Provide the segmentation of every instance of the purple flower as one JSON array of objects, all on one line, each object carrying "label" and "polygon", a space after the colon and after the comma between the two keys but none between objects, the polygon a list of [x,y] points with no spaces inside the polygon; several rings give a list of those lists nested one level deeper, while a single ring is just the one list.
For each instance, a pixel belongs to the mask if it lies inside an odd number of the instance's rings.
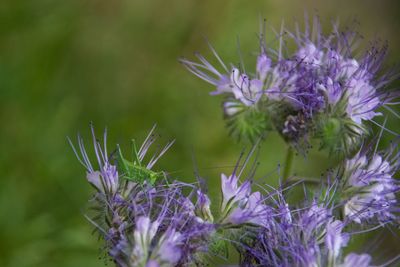
[{"label": "purple flower", "polygon": [[326,231],[325,244],[331,258],[331,261],[333,261],[338,257],[340,252],[342,248],[343,247],[347,245],[349,239],[349,235],[346,233],[342,233],[342,230],[345,225],[344,223],[338,220],[336,220],[328,223],[326,227]]},{"label": "purple flower", "polygon": [[[78,141],[81,157],[74,148],[79,160],[86,168],[88,172],[87,180],[98,190],[89,204],[96,213],[86,217],[95,227],[98,232],[104,239],[107,252],[117,266],[124,267],[136,266],[147,267],[154,267],[180,266],[200,261],[199,255],[207,250],[208,241],[216,229],[215,225],[196,216],[196,207],[189,196],[184,195],[182,191],[195,190],[193,186],[177,182],[171,182],[161,179],[153,183],[149,180],[141,184],[139,177],[150,178],[158,173],[150,171],[153,165],[169,146],[154,156],[146,166],[141,164],[150,145],[155,141],[151,133],[137,152],[134,145],[135,162],[129,162],[121,157],[126,171],[131,172],[120,176],[116,166],[112,163],[112,157],[107,155],[106,140],[106,133],[104,137],[104,146],[101,146],[95,137],[93,127],[92,130],[93,138],[99,169],[95,169],[88,157],[80,135]],[[209,210],[209,198],[203,194],[198,201],[204,214]]]},{"label": "purple flower", "polygon": [[375,219],[382,223],[396,221],[398,217],[398,202],[395,194],[400,190],[397,180],[393,179],[394,173],[398,170],[399,164],[399,155],[394,152],[394,146],[385,153],[369,153],[365,149],[358,152],[353,158],[349,159],[345,162],[344,172],[346,184],[344,194],[347,198],[344,208],[345,215],[355,222],[360,223]]},{"label": "purple flower", "polygon": [[[232,66],[229,70],[212,47],[211,51],[224,70],[223,74],[201,56],[197,55],[200,63],[182,59],[181,61],[189,71],[217,87],[216,93],[228,96],[228,100],[224,100],[224,111],[231,133],[239,132],[239,139],[256,131],[259,136],[265,131],[276,129],[286,141],[300,150],[307,150],[310,138],[320,138],[322,146],[328,148],[330,152],[350,154],[354,151],[368,131],[365,122],[372,121],[379,115],[378,109],[391,103],[399,94],[387,90],[388,85],[398,76],[394,73],[382,71],[382,66],[388,46],[376,43],[363,53],[355,53],[354,48],[361,37],[353,30],[340,30],[337,24],[333,24],[331,32],[326,34],[322,32],[319,19],[315,18],[312,22],[313,27],[311,31],[308,20],[305,22],[306,28],[302,33],[297,23],[295,32],[283,27],[277,35],[280,48],[276,51],[266,46],[262,32],[260,36],[260,52],[257,58],[254,74],[245,73],[244,69]],[[266,125],[251,125],[239,114],[251,108],[269,119],[253,122]],[[287,42],[294,42],[297,47],[293,50],[283,52]]]},{"label": "purple flower", "polygon": [[229,211],[232,207],[242,200],[249,196],[251,190],[249,181],[245,181],[242,185],[238,186],[239,177],[237,177],[234,174],[228,177],[224,174],[221,174],[221,180],[222,200],[221,211],[225,212]]},{"label": "purple flower", "polygon": [[119,185],[119,177],[118,172],[116,166],[110,163],[110,160],[107,154],[107,133],[105,130],[103,141],[104,141],[103,148],[100,143],[96,138],[93,126],[91,126],[92,138],[94,146],[95,155],[99,166],[99,170],[95,170],[87,154],[82,137],[78,134],[78,143],[81,154],[80,156],[75,148],[72,144],[71,140],[69,138],[68,140],[70,144],[80,163],[85,167],[87,171],[87,175],[86,177],[89,183],[93,185],[98,191],[104,194],[108,194],[113,195],[117,192]]},{"label": "purple flower", "polygon": [[311,65],[314,67],[316,67],[320,65],[323,58],[324,53],[311,42],[310,42],[299,48],[296,54],[297,59],[303,63],[306,64]]},{"label": "purple flower", "polygon": [[[266,196],[264,196],[259,192],[251,192],[251,180],[249,177],[239,186],[239,178],[236,174],[236,168],[232,175],[228,177],[225,174],[221,174],[221,184],[222,200],[219,219],[215,220],[224,227],[240,228],[245,224],[260,225],[260,226],[268,224],[268,220],[272,213],[271,207],[267,200],[271,200],[274,194],[278,194],[277,190],[270,193]],[[204,194],[200,194],[198,198],[204,198]],[[203,202],[209,203],[205,198]]]},{"label": "purple flower", "polygon": [[[346,223],[335,219],[332,214],[334,210],[328,207],[327,203],[319,203],[314,200],[308,206],[306,202],[300,204],[298,209],[290,209],[283,196],[277,192],[277,198],[270,207],[270,211],[267,223],[259,226],[253,238],[248,238],[249,233],[243,233],[244,237],[240,240],[241,244],[239,251],[242,259],[241,266],[281,266],[285,267],[294,266],[338,266],[343,261],[342,254],[343,247],[346,246],[350,235],[342,231]],[[320,200],[326,197],[320,196]],[[325,192],[328,196],[330,192]]]},{"label": "purple flower", "polygon": [[136,227],[133,233],[134,241],[134,246],[132,250],[132,254],[130,256],[133,260],[133,261],[138,263],[142,263],[142,264],[146,262],[150,252],[150,245],[158,230],[160,223],[156,221],[152,222],[149,217],[140,216],[136,221]]},{"label": "purple flower", "polygon": [[105,194],[108,190],[111,194],[115,194],[118,188],[119,179],[118,176],[118,172],[116,166],[107,163],[103,166],[101,173],[100,171],[95,171],[87,173],[87,179],[95,188]]},{"label": "purple flower", "polygon": [[[119,205],[118,209],[124,211],[124,221],[135,223],[129,227],[125,227],[118,240],[109,240],[110,254],[120,266],[159,266],[161,267],[183,265],[198,261],[198,255],[206,251],[208,240],[216,229],[214,225],[201,219],[195,215],[195,206],[189,198],[183,195],[182,190],[193,189],[192,186],[178,183],[173,183],[166,185],[159,185],[155,187],[134,187],[127,198]],[[117,210],[114,210],[111,214],[116,214]]]},{"label": "purple flower", "polygon": [[232,96],[247,106],[253,106],[257,104],[263,95],[271,96],[271,98],[280,98],[276,95],[281,92],[281,87],[286,86],[286,80],[292,77],[286,74],[283,67],[285,63],[273,63],[272,59],[262,50],[257,59],[256,68],[256,74],[252,76],[242,72],[238,68],[234,66],[229,70],[228,69],[211,45],[210,44],[210,49],[224,70],[223,74],[213,66],[203,57],[197,54],[196,55],[200,62],[199,63],[187,60],[188,59],[181,59],[180,62],[191,72],[200,78],[215,86],[216,90],[211,94],[227,94],[228,96]]},{"label": "purple flower", "polygon": [[263,84],[261,80],[255,79],[251,79],[245,74],[240,74],[238,69],[234,68],[232,71],[231,79],[232,83],[232,92],[235,98],[239,100],[247,106],[251,106],[255,104],[260,98],[262,94],[262,90]]},{"label": "purple flower", "polygon": [[[152,168],[156,163],[171,146],[174,141],[170,142],[163,148],[159,150],[153,155],[147,164],[144,163],[144,158],[151,146],[157,139],[154,133],[155,125],[151,130],[138,151],[134,139],[133,142],[133,163],[123,158],[120,148],[117,146],[116,152],[109,156],[107,149],[107,131],[104,132],[103,145],[97,139],[95,135],[93,126],[91,126],[92,137],[95,154],[98,164],[98,168],[94,166],[88,156],[82,137],[78,134],[78,145],[80,152],[79,154],[69,138],[68,140],[79,161],[86,169],[88,182],[96,188],[98,192],[103,194],[108,197],[112,197],[119,193],[123,196],[128,194],[129,190],[138,183],[154,184],[164,174],[153,171]],[[120,184],[124,185],[120,191]],[[132,181],[127,184],[127,180]]]},{"label": "purple flower", "polygon": [[374,111],[383,104],[381,102],[377,95],[374,87],[366,81],[364,80],[350,79],[348,86],[348,103],[346,111],[349,116],[352,120],[358,124],[361,124],[363,120],[372,120],[376,116],[381,114]]},{"label": "purple flower", "polygon": [[[133,233],[134,238],[132,252],[130,255],[130,266],[142,265],[145,266],[174,266],[183,259],[184,254],[185,242],[189,242],[185,233],[178,232],[174,227],[176,222],[173,222],[160,236],[156,238],[157,232],[163,230],[162,222],[158,221],[151,222],[151,218],[142,216],[136,220],[136,227]],[[191,255],[185,255],[190,257]]]},{"label": "purple flower", "polygon": [[167,266],[172,266],[178,263],[182,256],[181,248],[183,244],[181,243],[185,241],[181,233],[177,232],[174,228],[169,228],[160,239],[157,248],[153,252],[152,258],[159,259],[160,262]]},{"label": "purple flower", "polygon": [[236,225],[238,225],[246,223],[250,223],[258,225],[265,225],[270,211],[268,206],[264,205],[262,197],[260,192],[253,192],[250,196],[245,198],[241,200],[237,207],[233,209],[223,221],[223,223],[230,223]]},{"label": "purple flower", "polygon": [[213,222],[214,219],[210,209],[211,202],[208,196],[200,190],[197,190],[197,198],[196,209],[195,211],[197,215],[198,216],[204,220],[211,222]]},{"label": "purple flower", "polygon": [[263,84],[265,80],[266,80],[267,76],[271,69],[272,63],[272,59],[268,57],[265,53],[261,53],[258,57],[257,60],[256,71],[257,69],[258,78]]},{"label": "purple flower", "polygon": [[231,73],[218,55],[213,47],[209,43],[209,47],[213,54],[216,58],[220,64],[224,71],[222,73],[205,59],[204,57],[197,53],[195,54],[199,61],[199,63],[190,61],[183,58],[179,61],[192,73],[198,77],[215,86],[216,86],[217,90],[212,94],[230,93],[232,86]]},{"label": "purple flower", "polygon": [[[317,38],[313,38],[308,33],[302,34],[299,32],[289,34],[299,46],[295,57],[299,62],[297,66],[297,70],[301,73],[308,72],[307,77],[314,77],[313,81],[309,82],[307,87],[303,85],[298,86],[297,94],[301,97],[305,93],[304,89],[308,88],[314,84],[319,91],[325,95],[327,101],[326,106],[322,105],[320,111],[327,112],[331,112],[333,116],[339,116],[343,113],[354,122],[359,125],[364,121],[372,120],[376,116],[380,114],[375,111],[390,100],[389,94],[383,92],[383,88],[395,77],[392,75],[378,75],[377,73],[383,61],[387,48],[384,44],[380,49],[375,46],[368,50],[360,57],[356,57],[352,50],[352,44],[358,41],[359,37],[356,33],[349,30],[339,33],[337,25],[333,25],[333,30],[331,34],[325,35],[321,32],[318,19],[316,19],[313,25],[317,25],[313,30],[316,34]],[[309,94],[309,98],[318,97],[318,95]],[[299,79],[304,79],[304,75],[299,75]],[[305,108],[314,108],[312,105]],[[343,111],[342,106],[346,108]]]}]

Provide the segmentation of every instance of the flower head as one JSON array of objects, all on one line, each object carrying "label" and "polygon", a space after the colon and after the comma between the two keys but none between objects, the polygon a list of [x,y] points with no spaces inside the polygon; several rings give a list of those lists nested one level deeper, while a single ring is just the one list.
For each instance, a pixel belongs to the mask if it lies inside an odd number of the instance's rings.
[{"label": "flower head", "polygon": [[315,199],[325,199],[330,193],[326,192],[310,202],[301,203],[298,208],[290,208],[281,192],[277,191],[275,199],[270,206],[270,212],[268,217],[268,223],[261,225],[254,231],[254,236],[248,233],[243,233],[240,242],[239,251],[241,255],[243,266],[313,266],[317,267],[328,266],[340,266],[344,261],[343,252],[343,248],[347,245],[350,235],[343,230],[347,223],[339,220],[334,217],[335,209],[330,207],[329,200],[319,202]]},{"label": "flower head", "polygon": [[[94,168],[87,154],[81,136],[78,139],[80,151],[82,156],[78,158],[88,171],[87,180],[98,190],[90,203],[96,213],[87,216],[88,220],[95,226],[99,233],[105,240],[107,253],[118,266],[125,267],[135,266],[146,267],[165,267],[197,262],[200,254],[207,250],[207,242],[216,228],[210,221],[206,221],[196,216],[196,208],[190,197],[184,194],[183,190],[194,190],[192,186],[177,182],[168,183],[164,178],[156,181],[151,180],[157,173],[150,169],[171,144],[159,152],[144,166],[143,159],[154,139],[152,131],[138,151],[133,143],[133,162],[128,161],[120,155],[116,160],[107,155],[106,142],[106,133],[104,137],[104,147],[101,147],[95,136],[92,128],[95,152],[99,165],[99,171]],[[203,212],[207,212],[208,199],[205,195],[200,197],[200,202]],[[115,166],[113,160],[118,162]]]},{"label": "flower head", "polygon": [[[307,20],[304,33],[300,31],[300,27],[296,23],[296,30],[292,31],[283,27],[277,35],[280,49],[276,50],[266,46],[262,32],[260,36],[260,51],[257,57],[254,75],[246,73],[238,67],[234,66],[229,70],[214,49],[210,46],[212,52],[224,70],[223,75],[204,58],[198,55],[199,63],[183,59],[181,61],[189,71],[217,87],[216,93],[226,95],[229,100],[224,102],[224,110],[229,126],[239,130],[239,137],[250,135],[255,132],[259,135],[268,130],[275,129],[283,136],[285,140],[301,149],[307,145],[310,138],[320,138],[323,146],[332,152],[350,154],[354,151],[368,132],[366,123],[381,114],[378,109],[391,102],[398,94],[387,90],[388,84],[397,77],[394,73],[382,71],[381,67],[387,51],[387,45],[376,43],[362,53],[355,53],[355,47],[361,38],[354,30],[340,30],[338,24],[333,24],[331,32],[326,34],[322,32],[319,19],[314,18],[312,32]],[[259,120],[245,128],[241,127],[244,116],[238,116],[247,110],[255,111],[269,119]],[[289,41],[296,45],[295,49],[284,53],[282,48]],[[240,102],[243,106],[236,103],[232,99]]]},{"label": "flower head", "polygon": [[[106,195],[115,195],[119,189],[124,180],[130,180],[136,183],[143,183],[154,184],[157,179],[161,178],[162,174],[151,170],[155,164],[172,145],[173,141],[169,143],[162,149],[152,156],[151,160],[145,165],[144,158],[151,146],[157,139],[154,134],[155,126],[151,130],[138,151],[134,140],[132,141],[133,150],[132,162],[124,158],[120,149],[117,145],[117,157],[108,155],[107,146],[107,131],[104,132],[103,143],[103,147],[95,136],[94,127],[91,126],[92,137],[95,155],[98,163],[98,169],[93,165],[86,150],[82,137],[78,134],[78,143],[80,155],[72,143],[70,139],[68,139],[79,161],[87,169],[87,181],[91,184],[100,192]],[[129,186],[123,188],[125,191],[133,185],[129,183]]]},{"label": "flower head", "polygon": [[[122,266],[157,266],[164,267],[190,263],[200,260],[199,255],[207,250],[207,244],[208,240],[212,235],[215,229],[214,225],[201,219],[195,215],[195,206],[188,197],[184,196],[182,192],[184,184],[169,184],[167,188],[164,185],[146,189],[142,188],[134,189],[129,196],[119,207],[123,212],[125,222],[135,222],[129,227],[125,227],[118,238],[111,239],[107,238],[111,257]],[[114,210],[112,214],[117,213]]]},{"label": "flower head", "polygon": [[344,193],[347,199],[344,209],[344,213],[352,220],[358,223],[375,220],[381,223],[392,222],[397,221],[398,217],[398,203],[396,195],[400,188],[397,181],[393,177],[399,167],[399,156],[394,150],[394,146],[385,153],[372,153],[371,149],[360,150],[353,158],[347,160],[344,167],[345,183],[346,181]]}]

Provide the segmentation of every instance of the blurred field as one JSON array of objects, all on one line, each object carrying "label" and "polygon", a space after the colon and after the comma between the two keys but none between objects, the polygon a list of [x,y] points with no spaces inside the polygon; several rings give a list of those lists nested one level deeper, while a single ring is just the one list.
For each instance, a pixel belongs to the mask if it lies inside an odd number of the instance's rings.
[{"label": "blurred field", "polygon": [[[188,73],[177,61],[178,56],[192,56],[193,51],[208,52],[202,36],[206,35],[226,61],[237,62],[236,36],[240,37],[241,47],[248,65],[252,66],[255,58],[249,53],[257,50],[257,34],[260,18],[267,18],[271,25],[279,27],[282,18],[290,25],[294,17],[302,18],[305,11],[318,13],[325,23],[340,16],[343,25],[355,17],[360,23],[359,29],[367,38],[376,36],[389,41],[391,52],[388,63],[400,62],[400,21],[398,0],[385,1],[359,0],[354,1],[224,0],[217,1],[161,0],[140,1],[136,0],[71,0],[65,1],[43,0],[2,0],[0,4],[0,116],[2,124],[0,132],[0,266],[18,267],[39,266],[102,266],[100,244],[82,214],[91,189],[86,182],[84,169],[79,165],[66,141],[66,136],[74,137],[78,131],[89,139],[89,122],[93,121],[99,134],[108,126],[110,148],[117,142],[128,148],[130,138],[143,139],[153,124],[157,122],[164,141],[174,138],[178,141],[157,166],[174,173],[177,177],[190,181],[193,177],[192,153],[196,156],[200,174],[207,178],[211,186],[211,192],[217,192],[220,171],[230,171],[243,147],[228,137],[222,118],[219,97],[209,97],[210,86]],[[284,146],[277,136],[271,135],[264,144],[260,158],[260,176],[272,171],[284,158]],[[313,152],[305,162],[317,161],[318,165],[304,164],[304,160],[297,158],[296,171],[308,174],[318,174],[329,165],[322,153]],[[389,237],[389,233],[380,233],[380,256],[392,255],[400,252],[399,239]],[[391,119],[388,125],[399,133],[400,125]],[[373,239],[363,238],[370,249]],[[271,31],[270,39],[275,38]]]}]

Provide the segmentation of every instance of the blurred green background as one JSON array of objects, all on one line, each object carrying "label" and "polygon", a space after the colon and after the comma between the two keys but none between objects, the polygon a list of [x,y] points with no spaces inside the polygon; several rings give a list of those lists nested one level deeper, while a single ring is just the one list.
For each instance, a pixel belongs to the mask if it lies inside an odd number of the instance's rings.
[{"label": "blurred green background", "polygon": [[[78,131],[89,139],[89,122],[93,121],[99,135],[106,125],[109,130],[109,148],[118,143],[127,148],[131,137],[142,140],[153,124],[158,123],[158,128],[165,142],[175,137],[178,141],[157,166],[189,181],[193,178],[192,153],[196,156],[200,174],[208,180],[212,193],[218,192],[219,172],[229,172],[243,147],[228,137],[222,117],[219,97],[209,97],[210,86],[187,72],[176,60],[181,56],[191,57],[194,51],[209,53],[202,36],[207,36],[223,58],[229,62],[237,63],[236,36],[240,37],[243,54],[249,66],[253,66],[255,58],[249,53],[257,50],[257,36],[260,16],[267,19],[271,25],[278,28],[282,19],[290,26],[294,17],[302,18],[305,11],[312,15],[315,11],[326,23],[338,17],[344,23],[356,17],[360,23],[359,29],[367,38],[376,37],[389,41],[391,51],[387,63],[400,62],[400,21],[398,1],[346,0],[312,1],[267,0],[203,0],[199,1],[181,0],[69,0],[65,1],[45,0],[1,0],[0,5],[0,114],[2,125],[0,132],[0,169],[0,266],[20,267],[35,266],[103,266],[101,244],[91,232],[92,228],[83,216],[84,206],[92,191],[85,179],[85,171],[78,163],[66,140],[66,136],[74,137]],[[264,143],[260,158],[260,177],[273,170],[284,158],[284,144],[276,135],[270,135]],[[400,253],[400,242],[386,231],[377,234],[379,242],[370,236],[359,239],[370,248],[379,247],[378,258]],[[312,152],[307,160],[296,158],[295,172],[318,175],[328,166],[328,160],[320,153]],[[389,127],[399,132],[400,125],[392,120]],[[270,30],[269,41],[275,37]]]}]

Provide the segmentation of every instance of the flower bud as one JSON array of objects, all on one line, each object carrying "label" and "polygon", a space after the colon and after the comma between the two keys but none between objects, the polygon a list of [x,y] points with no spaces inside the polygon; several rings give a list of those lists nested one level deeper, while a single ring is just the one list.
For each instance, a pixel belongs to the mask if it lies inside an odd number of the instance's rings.
[{"label": "flower bud", "polygon": [[249,107],[236,100],[230,99],[224,102],[224,113],[229,133],[235,137],[239,140],[250,141],[252,144],[268,130],[271,129],[271,125],[268,114],[263,111],[256,106]]},{"label": "flower bud", "polygon": [[326,148],[331,153],[341,154],[348,155],[355,151],[358,147],[366,130],[362,125],[358,125],[349,119],[332,117],[321,116],[318,121],[317,130],[317,137],[319,137],[321,141],[321,148]]},{"label": "flower bud", "polygon": [[208,196],[201,191],[199,189],[197,192],[197,202],[195,212],[197,216],[206,221],[213,222],[214,219],[210,209],[210,206],[211,202]]}]

